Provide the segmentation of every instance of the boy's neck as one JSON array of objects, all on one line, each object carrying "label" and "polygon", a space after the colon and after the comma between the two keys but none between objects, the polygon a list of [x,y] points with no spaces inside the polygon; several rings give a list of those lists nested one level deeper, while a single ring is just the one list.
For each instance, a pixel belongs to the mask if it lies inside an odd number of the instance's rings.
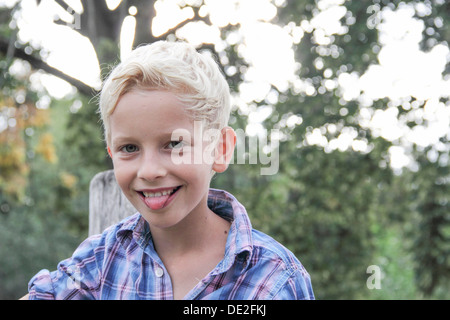
[{"label": "boy's neck", "polygon": [[182,255],[210,250],[221,249],[225,250],[225,246],[228,233],[230,227],[230,223],[216,214],[207,207],[206,202],[201,204],[183,220],[173,227],[163,229],[150,227],[155,248],[163,262],[168,259]]}]

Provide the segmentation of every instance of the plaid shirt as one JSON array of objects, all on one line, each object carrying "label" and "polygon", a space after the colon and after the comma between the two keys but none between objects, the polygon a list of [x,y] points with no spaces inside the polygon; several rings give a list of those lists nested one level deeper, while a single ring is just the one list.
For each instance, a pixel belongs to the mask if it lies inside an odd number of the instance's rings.
[{"label": "plaid shirt", "polygon": [[[89,237],[77,248],[72,257],[59,263],[56,271],[42,270],[29,281],[29,299],[126,299],[130,300],[141,299],[173,299],[173,294],[170,277],[154,248],[148,224],[140,214],[136,213],[117,224],[106,229],[102,234]],[[208,205],[215,213],[232,222],[226,245],[225,255],[221,262],[183,298],[188,299],[208,299],[213,300],[282,299],[286,300],[303,299],[314,299],[309,275],[297,258],[287,249],[270,237],[252,228],[245,209],[232,195],[224,191],[211,189],[209,193]]]}]

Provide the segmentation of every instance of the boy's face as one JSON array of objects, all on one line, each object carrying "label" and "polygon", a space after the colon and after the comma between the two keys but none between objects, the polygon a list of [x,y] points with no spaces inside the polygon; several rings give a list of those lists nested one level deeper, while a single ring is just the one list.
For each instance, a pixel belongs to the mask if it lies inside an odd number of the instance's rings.
[{"label": "boy's face", "polygon": [[[196,139],[194,132],[194,121],[185,113],[185,108],[172,93],[164,91],[131,91],[122,96],[110,118],[111,139],[108,148],[113,161],[115,174],[117,181],[127,198],[151,225],[162,228],[166,228],[175,225],[195,210],[207,210],[207,197],[213,164],[209,163],[185,161],[174,163],[173,154],[182,154],[185,160],[191,158],[195,147],[206,143],[201,139]],[[189,139],[174,139],[173,133],[178,131],[188,133]]]}]

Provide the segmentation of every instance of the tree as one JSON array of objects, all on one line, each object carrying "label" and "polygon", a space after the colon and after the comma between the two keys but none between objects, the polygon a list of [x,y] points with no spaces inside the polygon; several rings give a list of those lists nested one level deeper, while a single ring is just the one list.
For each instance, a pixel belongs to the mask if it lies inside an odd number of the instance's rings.
[{"label": "tree", "polygon": [[[399,141],[377,138],[374,131],[362,125],[359,117],[366,103],[360,99],[360,93],[354,98],[347,98],[341,88],[325,84],[330,79],[337,79],[346,74],[363,75],[372,65],[376,65],[381,44],[378,36],[384,17],[383,13],[408,7],[413,13],[415,18],[424,23],[421,47],[426,53],[440,45],[448,50],[448,44],[445,39],[449,29],[443,23],[449,14],[448,4],[443,1],[346,1],[343,5],[341,23],[345,32],[330,35],[314,25],[313,20],[328,9],[324,3],[312,1],[299,2],[289,1],[280,15],[284,21],[300,21],[309,29],[296,49],[297,59],[305,66],[299,76],[307,79],[312,86],[312,94],[299,97],[297,107],[287,104],[291,113],[301,115],[306,132],[298,134],[308,143],[308,136],[317,135],[319,139],[318,145],[324,147],[324,152],[330,152],[331,145],[327,143],[346,130],[362,141],[367,141],[374,147],[361,163],[352,165],[349,172],[341,168],[336,173],[328,171],[326,176],[316,174],[317,179],[330,180],[334,176],[346,172],[346,179],[356,173],[362,179],[372,180],[372,188],[365,191],[372,196],[364,201],[362,209],[346,199],[346,193],[337,201],[341,206],[349,204],[348,210],[338,210],[339,214],[359,209],[358,215],[366,216],[365,221],[379,220],[391,223],[393,219],[401,217],[403,228],[415,230],[404,238],[405,242],[414,241],[408,248],[416,258],[415,270],[419,288],[428,296],[445,285],[450,266],[447,259],[448,250],[443,243],[449,236],[445,231],[448,225],[448,191],[448,134],[441,137],[437,145],[425,148],[406,142],[415,151],[412,155],[417,166],[413,171],[406,170],[401,177],[392,176],[383,159]],[[392,106],[398,113],[398,119],[406,118],[413,119],[412,114],[432,102],[422,102],[419,94],[403,97],[414,105],[414,111],[408,108],[408,104],[403,104],[385,98],[374,101],[370,107],[374,110],[384,110]],[[346,186],[345,179],[333,184],[332,199],[339,195],[339,190],[346,187],[353,192],[362,181],[352,181]],[[397,194],[397,180],[405,181],[404,177],[409,177],[407,188],[402,188],[404,198],[390,198],[390,205],[384,202],[388,193]],[[440,106],[448,111],[449,101],[448,92],[437,97]],[[407,123],[411,130],[421,130],[424,118]],[[355,238],[369,240],[373,223],[366,226],[367,235]],[[384,186],[381,199],[376,199],[379,192],[375,186]],[[322,157],[335,158],[331,153],[313,157],[317,161]],[[443,74],[448,74],[449,66],[448,60]],[[418,219],[421,230],[413,227]],[[295,12],[304,12],[298,20]],[[322,186],[315,189],[319,191],[325,190]],[[316,173],[327,168],[317,168]],[[344,239],[340,235],[332,239]],[[376,216],[370,208],[375,208]],[[367,164],[369,170],[363,170]],[[308,203],[308,208],[315,207]],[[443,116],[448,118],[448,112]],[[365,224],[359,223],[360,228]]]}]

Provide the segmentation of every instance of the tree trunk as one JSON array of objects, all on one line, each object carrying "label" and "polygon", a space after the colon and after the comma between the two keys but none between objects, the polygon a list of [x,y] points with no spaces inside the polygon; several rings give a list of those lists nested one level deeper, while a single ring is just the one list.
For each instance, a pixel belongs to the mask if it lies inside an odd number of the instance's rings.
[{"label": "tree trunk", "polygon": [[102,232],[108,227],[137,212],[136,210],[126,198],[122,192],[116,181],[113,170],[109,170],[97,174],[91,181],[89,197],[89,235],[98,234]]}]

